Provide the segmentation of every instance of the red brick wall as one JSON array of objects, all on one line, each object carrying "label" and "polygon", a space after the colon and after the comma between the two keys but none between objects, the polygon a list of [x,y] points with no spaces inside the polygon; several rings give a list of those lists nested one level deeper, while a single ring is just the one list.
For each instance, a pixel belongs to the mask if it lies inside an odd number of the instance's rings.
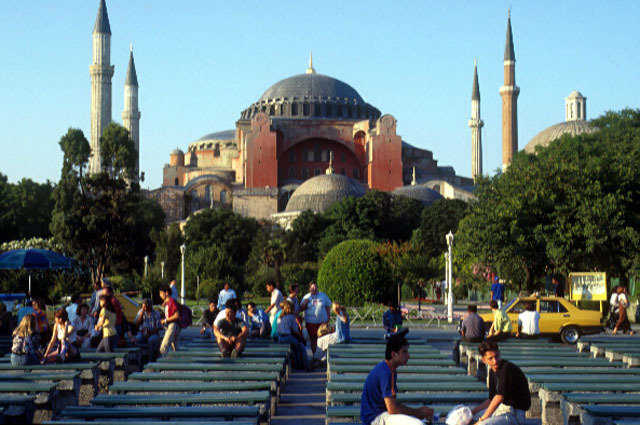
[{"label": "red brick wall", "polygon": [[251,122],[251,131],[247,136],[247,166],[245,183],[245,187],[250,188],[258,188],[267,186],[274,187],[278,187],[277,133],[270,128],[270,121],[266,114],[260,113],[253,118]]},{"label": "red brick wall", "polygon": [[370,188],[385,191],[391,191],[396,188],[403,185],[402,176],[403,171],[402,166],[402,141],[400,136],[396,135],[396,121],[394,117],[390,115],[384,115],[377,121],[376,126],[370,138],[370,161],[368,165],[368,180]]}]

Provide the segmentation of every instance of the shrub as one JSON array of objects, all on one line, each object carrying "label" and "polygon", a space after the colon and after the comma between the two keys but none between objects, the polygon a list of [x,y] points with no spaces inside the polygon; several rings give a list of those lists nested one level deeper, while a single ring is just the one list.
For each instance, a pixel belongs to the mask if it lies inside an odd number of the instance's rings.
[{"label": "shrub", "polygon": [[213,299],[217,300],[219,293],[223,288],[225,282],[229,282],[233,286],[233,282],[225,279],[207,279],[200,282],[199,291],[197,295],[198,300],[204,299],[205,300]]},{"label": "shrub", "polygon": [[276,276],[275,272],[272,268],[262,265],[255,273],[251,275],[247,275],[245,278],[248,285],[251,289],[251,293],[255,296],[264,297],[269,295],[266,290],[265,285],[267,281],[276,281]]},{"label": "shrub", "polygon": [[369,240],[348,240],[337,245],[328,252],[318,272],[318,287],[337,302],[350,306],[361,306],[366,302],[382,302],[393,293],[392,277],[390,268],[386,262],[376,250],[376,243]]}]

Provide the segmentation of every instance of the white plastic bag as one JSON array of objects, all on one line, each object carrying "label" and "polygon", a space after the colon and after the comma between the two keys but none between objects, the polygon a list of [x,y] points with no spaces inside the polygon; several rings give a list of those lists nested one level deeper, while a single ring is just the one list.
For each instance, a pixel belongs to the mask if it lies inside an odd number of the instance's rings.
[{"label": "white plastic bag", "polygon": [[473,418],[473,415],[470,408],[466,406],[462,405],[456,405],[449,413],[445,421],[447,425],[466,425],[470,424]]}]

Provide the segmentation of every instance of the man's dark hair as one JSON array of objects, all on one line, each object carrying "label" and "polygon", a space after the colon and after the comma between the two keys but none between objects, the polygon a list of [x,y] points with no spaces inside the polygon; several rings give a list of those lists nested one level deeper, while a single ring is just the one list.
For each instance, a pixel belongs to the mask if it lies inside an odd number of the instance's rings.
[{"label": "man's dark hair", "polygon": [[491,351],[498,353],[499,353],[499,348],[497,344],[497,343],[490,341],[484,341],[478,346],[478,351],[481,356],[484,356],[486,352]]},{"label": "man's dark hair", "polygon": [[293,292],[293,291],[298,289],[299,287],[300,286],[296,283],[289,285],[289,292]]},{"label": "man's dark hair", "polygon": [[113,288],[111,286],[107,286],[103,288],[105,294],[112,295],[113,295]]},{"label": "man's dark hair", "polygon": [[492,309],[497,309],[498,307],[498,302],[495,300],[491,300],[489,304]]},{"label": "man's dark hair", "polygon": [[469,304],[467,307],[467,311],[471,313],[477,313],[477,305],[473,304]]},{"label": "man's dark hair", "polygon": [[268,286],[276,287],[275,282],[271,281],[267,281],[265,284]]},{"label": "man's dark hair", "polygon": [[210,300],[209,298],[208,304],[213,304],[211,303],[216,304],[217,304],[216,300],[212,298]]},{"label": "man's dark hair", "polygon": [[236,299],[228,299],[225,304],[225,308],[233,308],[236,312],[237,310],[237,306]]},{"label": "man's dark hair", "polygon": [[248,304],[247,302],[247,307],[255,308],[256,306],[254,302],[249,302]]},{"label": "man's dark hair", "polygon": [[171,293],[171,289],[169,285],[167,284],[162,284],[159,288],[159,290],[160,292]]},{"label": "man's dark hair", "polygon": [[386,360],[390,360],[392,357],[392,352],[399,352],[404,346],[408,346],[410,344],[406,338],[406,334],[410,331],[406,328],[390,336],[386,344],[385,357]]},{"label": "man's dark hair", "polygon": [[71,300],[72,303],[80,303],[82,299],[82,297],[80,293],[76,293],[72,295]]},{"label": "man's dark hair", "polygon": [[536,311],[536,307],[535,302],[529,302],[528,304],[527,302],[526,309],[528,311]]}]

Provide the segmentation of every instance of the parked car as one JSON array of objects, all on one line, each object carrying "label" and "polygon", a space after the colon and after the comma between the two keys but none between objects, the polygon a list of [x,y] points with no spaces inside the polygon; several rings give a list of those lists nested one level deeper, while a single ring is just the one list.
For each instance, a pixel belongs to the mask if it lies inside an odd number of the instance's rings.
[{"label": "parked car", "polygon": [[[527,304],[536,303],[536,309],[540,314],[539,328],[542,336],[560,337],[564,343],[575,344],[578,340],[580,335],[598,333],[602,331],[602,315],[601,311],[581,309],[566,299],[552,296],[545,296],[537,297],[532,296],[528,297],[516,297],[506,304],[504,309],[512,323],[512,333],[515,334],[518,326],[518,314],[524,311]],[[493,313],[480,314],[489,329],[493,319]]]}]

